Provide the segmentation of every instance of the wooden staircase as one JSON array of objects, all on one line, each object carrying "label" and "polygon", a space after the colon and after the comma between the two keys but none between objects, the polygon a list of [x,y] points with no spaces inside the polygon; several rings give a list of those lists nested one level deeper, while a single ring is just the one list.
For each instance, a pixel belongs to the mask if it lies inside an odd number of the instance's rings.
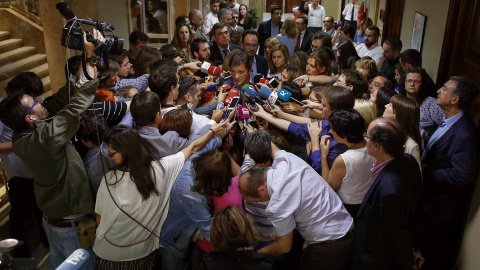
[{"label": "wooden staircase", "polygon": [[14,39],[10,38],[10,33],[7,31],[0,31],[0,97],[3,96],[6,85],[13,77],[22,72],[28,71],[37,74],[42,80],[44,87],[44,92],[51,90],[50,80],[46,54],[38,54],[35,47],[23,46],[23,39]]}]

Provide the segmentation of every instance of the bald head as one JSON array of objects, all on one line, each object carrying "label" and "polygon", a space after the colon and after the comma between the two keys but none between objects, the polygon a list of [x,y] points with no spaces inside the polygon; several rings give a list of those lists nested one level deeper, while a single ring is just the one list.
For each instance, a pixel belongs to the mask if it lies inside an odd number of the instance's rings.
[{"label": "bald head", "polygon": [[204,20],[203,15],[201,11],[197,9],[192,9],[189,13],[189,19],[192,25],[196,27],[201,27],[203,24]]}]

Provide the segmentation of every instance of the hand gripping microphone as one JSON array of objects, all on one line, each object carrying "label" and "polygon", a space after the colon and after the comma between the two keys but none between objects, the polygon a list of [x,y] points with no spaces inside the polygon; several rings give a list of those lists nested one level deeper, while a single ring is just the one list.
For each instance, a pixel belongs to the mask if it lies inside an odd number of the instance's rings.
[{"label": "hand gripping microphone", "polygon": [[[242,121],[243,125],[244,126],[247,124],[247,121],[250,117],[249,111],[247,107],[243,106],[239,106],[238,109],[238,119]],[[245,127],[244,128],[243,126],[244,133],[245,131],[245,136],[249,135],[248,134],[248,133]]]},{"label": "hand gripping microphone", "polygon": [[305,104],[298,100],[292,97],[292,93],[284,89],[280,89],[277,94],[280,99],[285,102],[293,102],[301,106],[304,106]]}]

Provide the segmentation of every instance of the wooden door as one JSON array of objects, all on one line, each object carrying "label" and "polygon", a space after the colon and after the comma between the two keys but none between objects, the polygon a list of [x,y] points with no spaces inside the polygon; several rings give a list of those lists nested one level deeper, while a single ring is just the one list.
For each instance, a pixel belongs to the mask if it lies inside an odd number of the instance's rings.
[{"label": "wooden door", "polygon": [[387,38],[391,37],[395,37],[400,38],[402,20],[403,18],[403,13],[405,0],[392,0],[386,2],[384,22],[383,27],[382,40],[382,44]]},{"label": "wooden door", "polygon": [[266,0],[266,3],[265,12],[270,13],[271,7],[272,5],[276,5],[283,9],[283,0]]},{"label": "wooden door", "polygon": [[285,13],[292,13],[292,11],[293,7],[298,6],[300,5],[301,1],[302,0],[285,0],[285,7],[286,5],[284,12]]},{"label": "wooden door", "polygon": [[[442,85],[447,81],[449,77],[459,75],[468,77],[474,80],[474,82],[480,87],[480,0],[451,0],[450,3],[442,50],[442,53],[437,76],[437,85]],[[469,112],[478,125],[480,119],[480,96],[475,99],[475,102]]]}]

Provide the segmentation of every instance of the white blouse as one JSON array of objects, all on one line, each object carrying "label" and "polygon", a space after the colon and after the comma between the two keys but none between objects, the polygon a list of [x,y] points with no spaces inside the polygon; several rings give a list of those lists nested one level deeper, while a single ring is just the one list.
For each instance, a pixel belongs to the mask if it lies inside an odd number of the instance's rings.
[{"label": "white blouse", "polygon": [[93,249],[96,255],[103,259],[113,261],[128,261],[142,258],[159,248],[159,239],[122,212],[115,204],[109,193],[109,189],[115,201],[125,212],[158,235],[167,216],[171,189],[185,161],[184,153],[180,152],[152,162],[155,175],[156,184],[159,195],[151,194],[147,200],[143,200],[135,184],[131,179],[129,172],[111,171],[105,176],[109,183],[113,183],[119,179],[116,185],[109,185],[107,190],[105,178],[101,181],[97,196],[95,212],[101,216],[101,220],[96,232],[96,237]]}]

